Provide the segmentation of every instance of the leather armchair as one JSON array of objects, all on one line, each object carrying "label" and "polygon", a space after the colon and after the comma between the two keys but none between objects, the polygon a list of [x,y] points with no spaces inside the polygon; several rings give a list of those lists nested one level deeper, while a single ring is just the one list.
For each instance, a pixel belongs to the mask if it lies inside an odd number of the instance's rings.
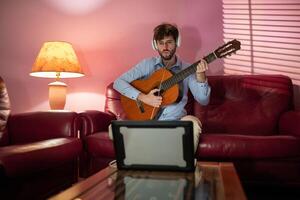
[{"label": "leather armchair", "polygon": [[78,163],[78,158],[82,151],[82,144],[77,135],[80,125],[78,114],[74,112],[37,112],[14,114],[10,114],[10,107],[8,95],[3,81],[0,77],[0,117],[1,121],[0,126],[0,197],[4,199],[43,199],[70,186],[77,181]]},{"label": "leather armchair", "polygon": [[[227,76],[209,76],[208,81],[212,88],[210,103],[206,106],[202,106],[195,101],[190,94],[186,108],[189,114],[197,116],[201,121],[203,125],[203,132],[200,137],[199,145],[196,154],[197,160],[214,161],[229,161],[234,163],[240,178],[244,185],[276,185],[281,187],[300,186],[300,112],[295,110],[293,106],[293,87],[291,79],[285,76],[277,75],[231,75]],[[107,128],[110,119],[124,119],[126,116],[121,106],[119,93],[112,88],[112,83],[107,87],[106,96],[105,112],[96,111],[83,113],[80,113],[84,121],[82,130],[86,150],[90,157],[92,166],[90,173],[106,166],[115,156],[112,142],[108,139]]]},{"label": "leather armchair", "polygon": [[108,127],[112,120],[117,120],[116,116],[112,113],[108,113],[94,110],[89,110],[79,114],[82,121],[82,125],[80,133],[80,138],[82,139],[84,147],[84,153],[80,161],[80,176],[87,177],[106,167],[111,160],[115,157],[113,146],[111,141],[108,136]]}]

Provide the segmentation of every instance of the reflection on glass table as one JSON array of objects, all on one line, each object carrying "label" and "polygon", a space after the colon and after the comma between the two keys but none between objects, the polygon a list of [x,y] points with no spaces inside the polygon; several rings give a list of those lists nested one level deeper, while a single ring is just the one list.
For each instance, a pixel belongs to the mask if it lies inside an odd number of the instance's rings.
[{"label": "reflection on glass table", "polygon": [[230,200],[234,199],[243,200],[247,199],[244,192],[235,169],[233,163],[223,162],[198,162],[195,172],[153,171],[119,170],[113,168],[107,167],[94,175],[64,191],[52,197],[51,200],[71,199],[82,200],[94,200],[133,199],[148,199],[152,200],[159,199],[175,199],[226,200]]},{"label": "reflection on glass table", "polygon": [[134,173],[131,171],[123,171],[121,170],[117,172],[117,176],[115,182],[115,199],[121,199],[130,200],[134,199],[139,200],[139,199],[152,200],[164,200],[171,199],[184,200],[197,199],[204,200],[212,199],[211,190],[209,181],[202,180],[201,174],[197,168],[196,173],[170,172],[151,172],[135,171]]}]

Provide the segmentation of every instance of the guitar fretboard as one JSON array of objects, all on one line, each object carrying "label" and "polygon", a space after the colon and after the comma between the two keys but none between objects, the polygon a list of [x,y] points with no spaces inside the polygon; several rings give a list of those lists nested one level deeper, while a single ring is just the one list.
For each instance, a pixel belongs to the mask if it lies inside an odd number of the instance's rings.
[{"label": "guitar fretboard", "polygon": [[[191,65],[185,69],[176,74],[168,79],[162,82],[161,87],[161,91],[165,91],[172,87],[174,85],[178,83],[183,80],[190,75],[196,72],[198,63],[201,61],[199,60]],[[203,58],[207,63],[211,63],[213,61],[217,58],[214,53],[210,53],[210,54]]]}]

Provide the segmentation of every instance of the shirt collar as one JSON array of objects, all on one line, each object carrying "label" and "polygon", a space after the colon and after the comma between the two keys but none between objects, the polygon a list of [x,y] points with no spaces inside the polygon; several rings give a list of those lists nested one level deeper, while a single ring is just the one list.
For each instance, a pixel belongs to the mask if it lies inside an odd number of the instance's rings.
[{"label": "shirt collar", "polygon": [[[182,62],[178,56],[176,56],[176,63],[169,69],[181,69],[182,65]],[[155,66],[163,67],[164,66],[162,62],[162,60],[160,56],[159,56],[155,58]]]}]

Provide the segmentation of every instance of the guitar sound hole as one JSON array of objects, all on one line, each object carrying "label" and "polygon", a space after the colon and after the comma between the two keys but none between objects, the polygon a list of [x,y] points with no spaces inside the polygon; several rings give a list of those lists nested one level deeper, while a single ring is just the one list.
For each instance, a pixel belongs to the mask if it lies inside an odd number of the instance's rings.
[{"label": "guitar sound hole", "polygon": [[163,92],[163,90],[162,90],[152,93],[156,96],[161,96],[161,95]]},{"label": "guitar sound hole", "polygon": [[152,93],[156,96],[161,96],[163,92],[163,90],[159,90],[161,91],[158,91],[154,93]]}]

